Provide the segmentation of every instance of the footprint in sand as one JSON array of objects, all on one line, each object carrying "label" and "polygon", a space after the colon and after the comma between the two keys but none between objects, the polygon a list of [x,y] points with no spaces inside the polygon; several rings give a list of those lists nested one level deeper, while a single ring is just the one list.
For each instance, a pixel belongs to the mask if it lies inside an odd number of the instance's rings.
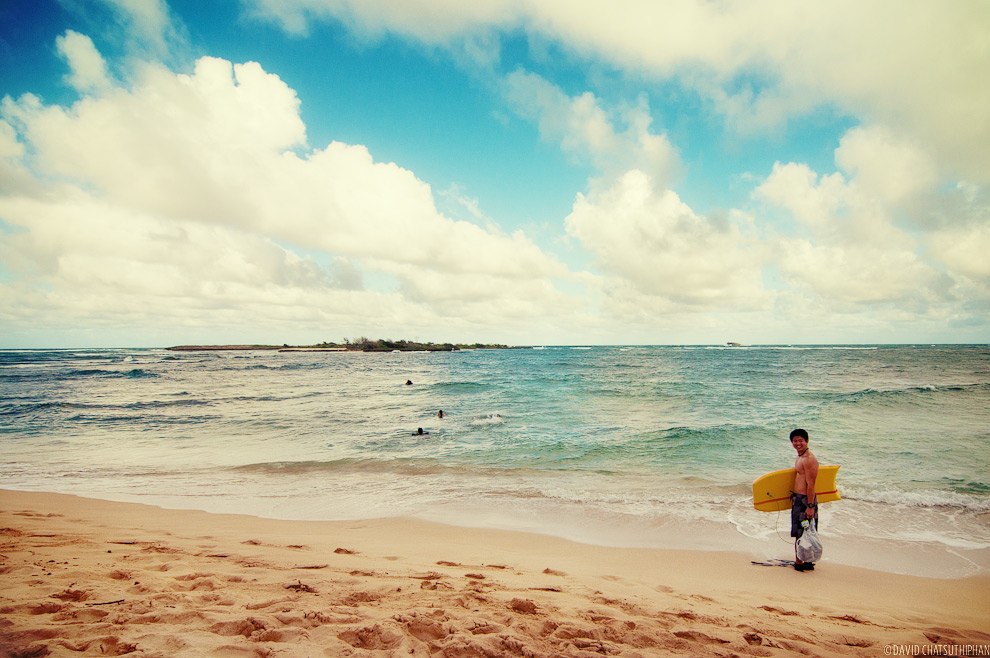
[{"label": "footprint in sand", "polygon": [[787,611],[777,608],[765,605],[760,607],[760,609],[773,613],[785,616],[799,616],[800,613],[793,611]]},{"label": "footprint in sand", "polygon": [[393,630],[378,624],[377,625],[342,632],[336,637],[357,649],[376,650],[391,650],[403,642],[403,636]]},{"label": "footprint in sand", "polygon": [[509,608],[514,611],[526,614],[536,614],[538,610],[537,606],[533,601],[525,599],[515,598],[509,602]]}]

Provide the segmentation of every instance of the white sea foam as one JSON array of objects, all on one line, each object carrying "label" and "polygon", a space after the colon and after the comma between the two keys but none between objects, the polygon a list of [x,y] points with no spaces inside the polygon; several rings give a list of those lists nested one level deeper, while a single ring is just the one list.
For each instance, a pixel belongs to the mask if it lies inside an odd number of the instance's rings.
[{"label": "white sea foam", "polygon": [[845,490],[845,498],[885,504],[927,508],[938,507],[955,508],[986,512],[990,511],[990,498],[966,493],[940,490],[915,490],[867,489],[856,487],[850,487]]},{"label": "white sea foam", "polygon": [[500,425],[505,423],[505,418],[499,413],[491,413],[484,416],[472,419],[471,421],[471,425],[476,426],[483,426]]}]

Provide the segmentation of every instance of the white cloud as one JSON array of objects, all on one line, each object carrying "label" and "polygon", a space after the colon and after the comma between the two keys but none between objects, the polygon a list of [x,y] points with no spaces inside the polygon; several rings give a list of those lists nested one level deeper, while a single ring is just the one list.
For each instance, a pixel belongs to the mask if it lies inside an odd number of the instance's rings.
[{"label": "white cloud", "polygon": [[462,214],[466,212],[473,222],[491,225],[495,224],[484,213],[481,209],[479,201],[476,197],[471,197],[465,194],[463,187],[456,183],[452,183],[448,188],[438,193],[439,197],[447,202],[455,214]]},{"label": "white cloud", "polygon": [[948,193],[946,202],[939,208],[941,216],[932,221],[928,243],[928,252],[954,272],[969,279],[975,289],[969,292],[990,302],[990,223],[990,189],[972,184],[961,184]]},{"label": "white cloud", "polygon": [[[99,98],[85,98],[69,108],[41,105],[35,97],[23,97],[16,102],[6,98],[3,105],[5,116],[22,126],[24,137],[36,150],[36,161],[42,173],[62,177],[97,188],[109,198],[142,209],[188,216],[206,215],[217,221],[233,221],[224,205],[239,198],[236,186],[258,182],[253,178],[262,172],[251,168],[261,160],[269,161],[283,150],[305,141],[304,127],[298,116],[298,98],[275,76],[264,73],[256,63],[234,66],[222,60],[204,58],[197,63],[195,75],[176,75],[163,68],[147,68],[138,87],[131,91],[119,87]],[[246,169],[249,180],[229,173]]]},{"label": "white cloud", "polygon": [[443,42],[460,36],[465,33],[477,32],[489,25],[505,23],[507,15],[522,9],[525,3],[509,0],[509,2],[485,0],[467,3],[450,0],[422,0],[415,2],[395,2],[390,0],[242,0],[251,15],[276,21],[286,31],[295,34],[307,34],[310,20],[340,20],[357,33],[373,38],[387,32],[413,35],[431,42]]},{"label": "white cloud", "polygon": [[666,79],[676,78],[698,90],[726,115],[729,124],[746,129],[771,130],[788,118],[821,106],[832,107],[912,136],[923,149],[934,154],[943,169],[985,182],[990,181],[990,166],[983,146],[990,142],[990,125],[985,116],[990,103],[990,58],[984,45],[990,24],[990,4],[983,2],[932,3],[925,0],[862,2],[847,0],[825,3],[782,3],[775,0],[738,0],[714,3],[703,0],[669,3],[640,0],[624,4],[621,11],[606,3],[523,0],[490,0],[467,3],[450,0],[416,0],[409,2],[332,0],[242,0],[254,15],[271,18],[293,32],[305,32],[308,20],[339,20],[361,33],[373,35],[389,32],[434,45],[458,45],[465,37],[490,30],[510,31],[520,27],[535,35],[557,41],[579,56],[603,59],[620,68]]},{"label": "white cloud", "polygon": [[[578,195],[565,224],[568,233],[579,241],[592,256],[603,278],[600,282],[606,301],[605,309],[628,318],[617,298],[638,298],[634,305],[655,314],[690,308],[727,311],[731,308],[750,308],[766,305],[766,297],[760,289],[761,249],[738,228],[747,220],[740,214],[699,217],[668,186],[679,161],[666,136],[650,133],[651,118],[644,98],[637,105],[608,112],[591,92],[572,97],[538,75],[518,70],[505,79],[506,95],[519,113],[537,122],[544,140],[560,143],[563,150],[594,166],[601,175],[589,181],[589,192]],[[658,298],[644,303],[643,296]]]},{"label": "white cloud", "polygon": [[20,159],[24,153],[24,147],[17,139],[16,133],[12,126],[5,121],[0,120],[0,158],[5,160]]},{"label": "white cloud", "polygon": [[405,268],[399,291],[364,290],[360,272],[349,260],[338,257],[325,268],[266,237],[235,228],[153,216],[111,205],[78,191],[63,200],[0,197],[0,216],[19,230],[0,236],[0,258],[17,279],[0,283],[1,315],[10,332],[29,325],[71,330],[78,326],[134,327],[138,334],[153,326],[186,327],[193,332],[219,333],[222,341],[259,332],[282,339],[293,334],[312,335],[317,331],[333,330],[332,340],[379,326],[390,332],[399,327],[435,339],[455,330],[465,339],[494,324],[510,327],[553,309],[569,312],[573,304],[545,281],[507,280],[493,275],[471,274],[454,279],[446,274],[424,268]]},{"label": "white cloud", "polygon": [[806,290],[838,309],[843,304],[895,304],[922,314],[941,308],[975,294],[985,298],[987,291],[983,261],[977,254],[989,245],[984,221],[970,221],[964,212],[940,219],[932,216],[951,199],[940,192],[929,160],[910,144],[893,138],[886,130],[857,128],[844,135],[835,153],[837,164],[850,178],[839,172],[820,176],[803,163],[778,164],[753,194],[772,208],[784,209],[797,223],[797,228],[783,228],[779,240],[777,266],[796,290]]},{"label": "white cloud", "polygon": [[110,85],[105,61],[97,50],[89,37],[68,29],[65,34],[56,38],[56,46],[59,53],[65,58],[71,69],[71,74],[68,78],[69,83],[77,90],[81,92],[98,92],[108,89]]},{"label": "white cloud", "polygon": [[848,303],[867,304],[898,302],[908,302],[907,306],[943,301],[951,284],[911,251],[886,248],[872,245],[851,246],[813,245],[807,240],[798,239],[781,241],[778,265],[798,287],[806,286],[813,290],[816,296],[831,303]]},{"label": "white cloud", "polygon": [[454,272],[482,271],[503,276],[563,275],[564,269],[520,234],[505,237],[466,222],[453,222],[437,212],[430,187],[393,163],[376,163],[365,147],[336,142],[302,156],[290,150],[306,140],[296,95],[278,77],[264,72],[257,63],[234,65],[216,58],[201,58],[193,75],[176,75],[163,68],[150,69],[135,90],[119,89],[101,99],[84,99],[69,109],[40,106],[31,98],[5,104],[6,115],[24,125],[26,138],[37,148],[39,162],[49,172],[98,189],[109,198],[139,211],[257,230],[307,248],[318,248],[347,256],[376,258],[387,263],[409,263]]},{"label": "white cloud", "polygon": [[805,226],[821,233],[827,232],[834,227],[833,218],[842,203],[842,194],[845,187],[845,179],[840,173],[822,176],[820,183],[816,173],[803,163],[792,163],[782,164],[778,162],[774,164],[772,172],[756,190],[756,195],[779,207],[786,209],[799,222]]},{"label": "white cloud", "polygon": [[597,265],[609,274],[621,277],[642,294],[660,297],[680,305],[709,310],[759,306],[766,302],[761,286],[760,272],[764,255],[758,245],[742,231],[736,221],[746,222],[742,216],[705,218],[697,215],[670,190],[658,191],[648,175],[633,169],[621,177],[608,190],[589,197],[579,195],[572,212],[566,219],[567,230],[595,255]]},{"label": "white cloud", "polygon": [[[366,147],[336,143],[301,154],[306,138],[296,95],[284,82],[255,63],[233,65],[217,58],[201,58],[191,75],[177,75],[162,67],[147,67],[132,88],[113,87],[66,108],[45,105],[35,96],[4,100],[0,147],[11,170],[23,170],[24,144],[28,145],[37,183],[47,189],[31,198],[18,188],[0,197],[0,218],[14,229],[0,236],[5,264],[19,279],[0,288],[5,303],[24,302],[30,289],[39,292],[28,307],[50,311],[69,324],[82,313],[114,317],[126,301],[128,315],[198,319],[248,317],[248,309],[274,321],[300,317],[314,323],[333,316],[357,323],[401,321],[401,326],[432,326],[431,335],[454,315],[465,325],[482,325],[497,316],[509,326],[537,312],[541,305],[572,308],[574,301],[556,290],[548,277],[567,277],[567,269],[519,232],[509,235],[443,216],[436,209],[430,187],[396,164],[375,162]],[[360,290],[367,269],[393,277],[398,289]],[[324,254],[325,265],[296,255],[296,250]]]},{"label": "white cloud", "polygon": [[990,226],[980,226],[969,229],[958,229],[943,231],[931,236],[931,254],[945,263],[951,263],[953,270],[973,280],[983,283],[984,295],[990,297]]},{"label": "white cloud", "polygon": [[[665,185],[679,166],[678,158],[667,137],[650,133],[651,118],[645,97],[641,97],[637,105],[612,112],[607,111],[593,94],[586,92],[576,97],[569,97],[559,88],[538,75],[520,70],[508,75],[505,81],[505,94],[518,113],[527,118],[536,120],[539,126],[541,137],[548,142],[559,143],[563,151],[594,166],[606,180],[610,180],[633,168],[646,172],[660,186]],[[624,130],[616,130],[616,123],[624,124]]]},{"label": "white cloud", "polygon": [[[195,314],[195,309],[232,304],[240,293],[251,290],[253,299],[265,298],[275,305],[286,288],[317,289],[328,287],[323,273],[310,261],[274,244],[271,240],[226,228],[187,222],[177,222],[135,213],[100,201],[78,191],[63,198],[40,200],[9,196],[0,199],[0,217],[22,229],[5,236],[0,244],[6,265],[37,285],[51,298],[76,298],[72,306],[84,307],[95,298],[119,296],[119,304],[126,300],[132,310],[139,308],[157,315]],[[104,313],[120,309],[94,305],[91,312]]]},{"label": "white cloud", "polygon": [[804,163],[775,163],[771,173],[755,190],[755,196],[787,211],[805,229],[809,230],[817,243],[841,246],[874,245],[886,249],[913,250],[918,242],[905,225],[912,213],[921,211],[922,200],[929,199],[936,191],[937,179],[929,162],[921,152],[894,138],[884,129],[855,128],[846,133],[835,152],[836,163],[842,171],[819,176]]},{"label": "white cloud", "polygon": [[7,193],[13,193],[28,195],[39,193],[42,187],[30,172],[25,167],[23,161],[26,151],[25,147],[18,139],[17,133],[13,126],[4,119],[0,118],[0,195]]},{"label": "white cloud", "polygon": [[152,57],[158,59],[168,59],[177,44],[181,42],[174,19],[170,14],[166,0],[101,0],[115,10],[119,21],[125,29],[131,51],[143,57]]},{"label": "white cloud", "polygon": [[852,129],[843,136],[835,153],[836,164],[861,187],[886,205],[898,205],[915,201],[919,196],[930,193],[938,181],[937,172],[931,160],[922,149],[895,136],[887,129],[880,127]]}]

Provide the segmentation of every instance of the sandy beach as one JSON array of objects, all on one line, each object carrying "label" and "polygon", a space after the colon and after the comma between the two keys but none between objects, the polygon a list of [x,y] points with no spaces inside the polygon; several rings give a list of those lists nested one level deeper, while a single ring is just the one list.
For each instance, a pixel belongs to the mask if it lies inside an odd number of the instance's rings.
[{"label": "sandy beach", "polygon": [[920,578],[825,564],[812,573],[755,565],[747,554],[602,548],[531,534],[459,528],[399,518],[353,522],[291,522],[91,500],[67,495],[2,491],[0,495],[0,651],[11,657],[104,655],[167,656],[487,656],[829,656],[934,655],[933,650],[990,651],[990,576],[957,580]]}]

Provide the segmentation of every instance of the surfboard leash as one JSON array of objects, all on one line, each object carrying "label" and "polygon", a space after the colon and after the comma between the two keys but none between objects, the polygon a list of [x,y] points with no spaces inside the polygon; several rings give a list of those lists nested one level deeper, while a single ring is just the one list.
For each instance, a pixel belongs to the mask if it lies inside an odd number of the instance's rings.
[{"label": "surfboard leash", "polygon": [[779,521],[782,510],[777,510],[778,512],[776,519],[775,526],[775,533],[781,541],[790,544],[790,540],[784,538],[780,536],[779,531]]}]

